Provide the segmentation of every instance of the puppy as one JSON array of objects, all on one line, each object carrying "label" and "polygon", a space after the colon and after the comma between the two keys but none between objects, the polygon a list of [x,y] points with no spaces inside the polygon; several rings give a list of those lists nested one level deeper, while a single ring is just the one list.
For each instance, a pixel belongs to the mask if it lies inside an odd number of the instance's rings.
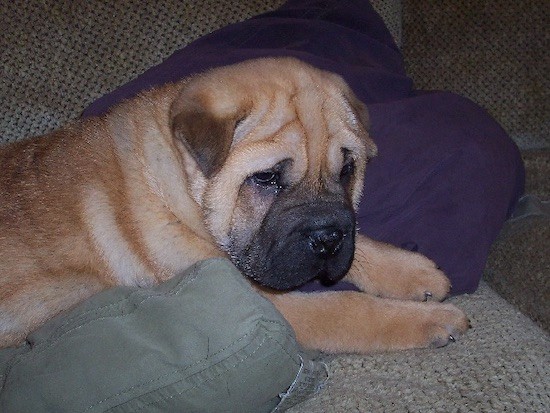
[{"label": "puppy", "polygon": [[[122,103],[101,117],[82,120],[50,134],[0,147],[0,348],[19,344],[33,330],[53,316],[104,289],[119,285],[148,287],[169,278],[201,259],[226,256],[272,301],[294,328],[302,345],[330,352],[359,352],[445,345],[467,329],[468,321],[462,311],[451,305],[423,301],[429,296],[438,301],[446,297],[450,286],[444,274],[426,257],[371,240],[356,234],[354,210],[358,207],[367,161],[376,154],[376,147],[368,134],[367,110],[340,77],[291,58],[266,58],[218,68],[176,83],[153,89]],[[333,283],[345,277],[362,291],[298,294],[290,291],[315,277]]]}]

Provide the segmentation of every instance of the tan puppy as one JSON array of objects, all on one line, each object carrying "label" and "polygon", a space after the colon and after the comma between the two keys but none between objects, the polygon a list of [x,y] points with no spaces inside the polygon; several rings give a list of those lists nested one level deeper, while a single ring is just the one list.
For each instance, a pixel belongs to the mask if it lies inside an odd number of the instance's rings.
[{"label": "tan puppy", "polygon": [[[256,281],[296,330],[298,339],[306,346],[332,352],[354,352],[444,345],[466,330],[468,322],[463,313],[452,305],[418,302],[430,295],[438,301],[445,297],[450,286],[447,279],[428,258],[355,235],[354,209],[358,205],[366,163],[377,151],[367,132],[367,112],[341,78],[290,58],[256,60],[210,71],[203,75],[155,89],[119,105],[103,117],[83,120],[51,134],[0,147],[0,347],[16,345],[46,320],[101,290],[117,285],[149,286],[167,279],[201,259],[227,255],[245,275]],[[332,282],[346,276],[365,292],[305,294],[273,291],[292,289],[316,277]]]}]

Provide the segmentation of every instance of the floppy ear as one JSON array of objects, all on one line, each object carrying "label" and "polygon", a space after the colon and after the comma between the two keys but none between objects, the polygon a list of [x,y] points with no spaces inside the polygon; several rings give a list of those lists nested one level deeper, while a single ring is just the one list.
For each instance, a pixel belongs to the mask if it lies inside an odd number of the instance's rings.
[{"label": "floppy ear", "polygon": [[350,90],[348,90],[346,98],[347,97],[348,101],[364,131],[364,135],[363,138],[366,144],[367,150],[367,155],[369,159],[377,155],[377,149],[376,145],[371,138],[369,133],[370,127],[370,119],[366,105],[356,97],[354,93]]},{"label": "floppy ear", "polygon": [[181,140],[197,163],[203,174],[208,178],[220,170],[229,153],[236,124],[242,115],[237,109],[223,113],[217,113],[213,103],[216,98],[215,93],[197,90],[198,88],[186,85],[172,106],[171,115],[171,127],[174,138]]},{"label": "floppy ear", "polygon": [[338,84],[343,95],[353,112],[359,124],[360,134],[366,145],[368,159],[377,155],[377,148],[369,133],[370,129],[370,119],[367,107],[361,100],[359,100],[348,84],[341,76],[332,73],[334,81]]},{"label": "floppy ear", "polygon": [[197,163],[203,174],[208,178],[215,174],[221,167],[227,157],[231,145],[233,128],[229,121],[222,119],[218,119],[206,111],[202,110],[191,109],[180,113],[175,116],[172,121],[172,130],[175,138],[181,140]]}]

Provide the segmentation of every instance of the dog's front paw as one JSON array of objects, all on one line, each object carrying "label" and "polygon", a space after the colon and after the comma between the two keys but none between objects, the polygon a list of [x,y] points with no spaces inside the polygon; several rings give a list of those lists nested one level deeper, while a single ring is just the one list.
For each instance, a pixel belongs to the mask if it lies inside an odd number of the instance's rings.
[{"label": "dog's front paw", "polygon": [[420,327],[425,338],[426,347],[443,347],[451,342],[455,342],[470,326],[470,321],[462,310],[450,304],[442,305],[440,304],[436,309],[432,310],[430,316],[426,319],[421,327]]},{"label": "dog's front paw", "polygon": [[434,262],[419,253],[401,249],[391,245],[374,241],[359,235],[356,245],[356,254],[348,279],[364,291],[381,297],[405,300],[425,301],[430,300],[441,301],[446,298],[450,290],[450,281]]},{"label": "dog's front paw", "polygon": [[418,253],[400,250],[401,257],[397,258],[395,262],[394,274],[398,278],[393,293],[394,298],[417,300],[418,301],[426,301],[430,300],[441,301],[445,299],[448,295],[451,287],[451,283],[445,274],[437,267],[435,263],[424,256]]},{"label": "dog's front paw", "polygon": [[399,310],[402,316],[396,317],[397,323],[387,326],[386,331],[392,332],[388,342],[393,343],[389,346],[397,349],[416,348],[436,348],[443,347],[456,340],[463,335],[470,326],[469,320],[463,311],[451,304],[429,303],[419,303],[400,301],[396,306],[402,306]]},{"label": "dog's front paw", "polygon": [[469,321],[464,312],[452,304],[430,303],[373,298],[372,305],[364,315],[369,318],[364,322],[369,335],[365,340],[369,348],[374,348],[378,350],[399,350],[417,348],[436,348],[443,347],[456,340],[463,335],[470,326]]}]

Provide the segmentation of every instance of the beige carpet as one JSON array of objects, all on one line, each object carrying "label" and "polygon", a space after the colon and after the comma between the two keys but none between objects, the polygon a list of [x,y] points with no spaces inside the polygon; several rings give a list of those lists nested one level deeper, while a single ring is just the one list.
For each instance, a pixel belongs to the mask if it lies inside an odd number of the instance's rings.
[{"label": "beige carpet", "polygon": [[[76,117],[91,101],[127,81],[200,35],[224,25],[270,9],[283,2],[272,0],[228,1],[214,0],[192,1],[153,1],[129,0],[108,2],[96,0],[0,0],[0,143],[46,132]],[[550,412],[550,336],[483,282],[478,293],[453,300],[470,314],[474,327],[462,340],[446,348],[367,356],[339,356],[330,361],[332,376],[324,392],[292,411],[301,412]],[[406,53],[413,75],[423,74],[416,67],[425,68],[424,74],[453,84],[458,69],[439,62],[437,58],[445,44],[440,38],[436,44],[432,37],[443,35],[427,31],[434,26],[433,19],[446,19],[455,31],[452,19],[467,19],[460,11],[480,2],[466,0],[459,2],[405,2],[405,22],[416,21],[420,13],[432,16],[414,31],[405,25],[402,32],[405,47],[419,46]],[[508,117],[515,121],[505,126],[513,131],[520,120],[531,121],[524,106],[497,101],[493,111],[505,121]],[[384,13],[396,39],[401,40],[400,1],[376,1],[376,7]],[[493,68],[494,63],[484,58],[477,62],[472,77],[478,79],[483,67],[490,68],[491,80],[488,85],[511,89],[514,85],[496,82],[500,68]],[[537,146],[549,136],[528,125],[523,131],[532,138],[525,146]],[[529,268],[529,262],[516,255],[504,256],[504,260],[514,260],[520,279]],[[510,16],[508,1],[495,15]],[[548,184],[542,175],[535,187]],[[541,243],[533,246],[536,255],[541,253]],[[479,58],[480,50],[464,60]],[[475,96],[475,88],[465,90]],[[541,170],[535,165],[533,176]],[[504,261],[503,268],[513,268],[509,265]]]}]

